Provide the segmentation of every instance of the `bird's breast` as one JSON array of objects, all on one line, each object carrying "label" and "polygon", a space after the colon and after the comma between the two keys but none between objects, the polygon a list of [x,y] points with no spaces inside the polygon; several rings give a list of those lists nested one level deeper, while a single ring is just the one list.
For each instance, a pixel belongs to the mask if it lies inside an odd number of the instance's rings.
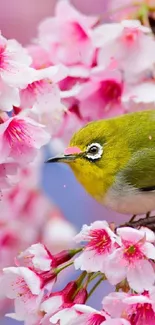
[{"label": "bird's breast", "polygon": [[113,210],[123,214],[144,214],[150,211],[151,211],[155,210],[155,191],[149,192],[142,192],[139,190],[129,185],[124,183],[120,180],[114,184],[107,192],[103,199],[103,204]]}]

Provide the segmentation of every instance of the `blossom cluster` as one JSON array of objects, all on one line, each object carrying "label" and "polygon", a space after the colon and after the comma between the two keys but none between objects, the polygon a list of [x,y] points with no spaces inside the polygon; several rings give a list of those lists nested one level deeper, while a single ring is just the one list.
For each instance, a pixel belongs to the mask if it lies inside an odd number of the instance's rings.
[{"label": "blossom cluster", "polygon": [[[43,66],[47,67],[54,64],[64,64],[68,69],[68,73],[66,78],[59,82],[61,97],[66,109],[63,115],[62,123],[59,123],[59,127],[55,137],[57,149],[59,151],[58,142],[62,148],[62,143],[67,142],[74,131],[88,122],[96,119],[105,118],[141,109],[154,108],[155,98],[154,74],[155,52],[155,41],[152,33],[150,27],[142,25],[139,20],[125,19],[120,22],[100,23],[99,17],[85,16],[72,7],[70,3],[62,0],[58,2],[55,11],[55,16],[44,20],[39,26],[38,30],[38,34],[34,44],[27,48],[33,60],[33,66],[39,68]],[[117,1],[109,1],[113,7],[110,9],[115,8]],[[148,12],[151,5],[148,1]],[[144,3],[141,4],[143,9]],[[141,7],[136,10],[140,11]]]},{"label": "blossom cluster", "polygon": [[[1,283],[1,294],[6,296],[14,301],[14,313],[6,315],[20,321],[24,321],[26,325],[48,325],[52,324],[67,325],[85,324],[92,325],[152,325],[155,321],[155,234],[146,228],[142,228],[138,230],[127,227],[117,228],[116,232],[106,221],[96,221],[89,226],[84,225],[80,233],[75,236],[74,240],[82,245],[71,250],[64,250],[54,255],[41,243],[34,244],[21,253],[15,260],[16,266],[4,268]],[[96,310],[87,304],[88,299],[93,293],[99,284],[106,280],[115,285],[116,290],[103,298],[101,310]],[[55,286],[60,279],[62,271],[72,265],[82,271],[77,279],[70,282],[60,291],[55,290]],[[90,288],[90,283],[95,280],[94,286]]]}]

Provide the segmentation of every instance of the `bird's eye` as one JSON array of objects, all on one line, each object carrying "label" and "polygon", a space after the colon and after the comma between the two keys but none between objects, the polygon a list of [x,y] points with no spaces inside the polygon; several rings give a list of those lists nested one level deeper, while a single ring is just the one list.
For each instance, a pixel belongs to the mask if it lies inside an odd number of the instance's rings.
[{"label": "bird's eye", "polygon": [[91,160],[96,160],[101,158],[103,151],[103,147],[98,143],[93,143],[89,145],[88,145],[86,153],[86,157]]},{"label": "bird's eye", "polygon": [[88,151],[89,153],[93,154],[97,154],[99,150],[97,146],[95,145],[94,145],[90,147]]}]

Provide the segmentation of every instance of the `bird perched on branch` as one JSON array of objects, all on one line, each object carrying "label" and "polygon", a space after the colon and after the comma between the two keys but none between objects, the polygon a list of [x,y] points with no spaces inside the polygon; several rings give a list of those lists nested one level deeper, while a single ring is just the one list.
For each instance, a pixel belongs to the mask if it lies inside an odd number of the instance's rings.
[{"label": "bird perched on branch", "polygon": [[69,146],[65,151],[63,155],[48,159],[48,162],[60,162],[67,163],[71,168],[79,182],[83,185],[85,189],[91,196],[104,205],[112,209],[121,213],[137,215],[147,213],[155,209],[155,110],[137,112],[105,120],[94,121],[86,125],[73,135]]}]

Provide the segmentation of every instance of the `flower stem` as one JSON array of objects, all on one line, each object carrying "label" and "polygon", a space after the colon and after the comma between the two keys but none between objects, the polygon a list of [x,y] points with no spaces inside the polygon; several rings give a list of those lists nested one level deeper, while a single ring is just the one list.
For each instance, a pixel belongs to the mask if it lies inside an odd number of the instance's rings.
[{"label": "flower stem", "polygon": [[77,290],[75,292],[73,296],[73,300],[74,299],[81,288],[82,286],[83,281],[85,278],[87,274],[86,270],[85,272],[84,270],[77,279],[76,282],[77,286]]},{"label": "flower stem", "polygon": [[88,298],[87,299],[93,294],[96,289],[100,284],[100,283],[106,279],[103,275],[95,284],[90,291],[88,295]]},{"label": "flower stem", "polygon": [[80,287],[87,274],[86,270],[85,272],[84,270],[77,279],[76,281],[78,288]]},{"label": "flower stem", "polygon": [[73,265],[73,261],[65,265],[60,268],[57,268],[55,271],[56,275],[57,275],[63,270],[72,265]]},{"label": "flower stem", "polygon": [[71,249],[70,252],[70,256],[73,257],[77,254],[83,250],[83,247],[82,247],[75,249]]},{"label": "flower stem", "polygon": [[95,279],[100,275],[103,275],[99,272],[95,273],[91,273],[93,274],[89,276],[88,283],[89,283]]}]

